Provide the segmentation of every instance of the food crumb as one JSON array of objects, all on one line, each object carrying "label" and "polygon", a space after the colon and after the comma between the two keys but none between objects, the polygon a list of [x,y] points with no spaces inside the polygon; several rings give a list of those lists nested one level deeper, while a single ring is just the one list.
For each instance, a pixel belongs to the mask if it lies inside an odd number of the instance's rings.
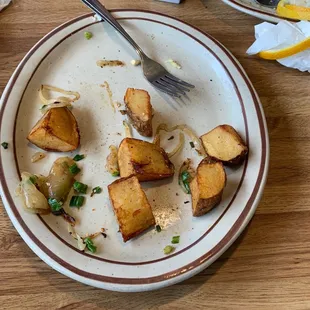
[{"label": "food crumb", "polygon": [[191,201],[185,201],[184,204],[187,204]]},{"label": "food crumb", "polygon": [[95,211],[95,208],[93,208],[92,211]]},{"label": "food crumb", "polygon": [[108,66],[112,67],[119,66],[123,67],[126,64],[122,61],[118,60],[99,60],[96,62],[97,66],[98,66],[102,68]]},{"label": "food crumb", "polygon": [[86,31],[85,33],[84,31],[84,37],[88,40],[90,40],[93,36],[94,35],[90,32]]},{"label": "food crumb", "polygon": [[174,139],[174,136],[172,136],[168,138],[168,142],[169,141]]},{"label": "food crumb", "polygon": [[130,62],[133,66],[137,66],[141,64],[141,61],[139,60],[131,60]]}]

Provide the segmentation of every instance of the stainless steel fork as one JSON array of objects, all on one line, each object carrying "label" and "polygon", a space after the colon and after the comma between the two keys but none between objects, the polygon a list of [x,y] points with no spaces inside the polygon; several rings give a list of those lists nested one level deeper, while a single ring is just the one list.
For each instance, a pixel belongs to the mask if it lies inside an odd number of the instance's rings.
[{"label": "stainless steel fork", "polygon": [[82,0],[82,2],[117,30],[133,47],[136,51],[140,58],[143,71],[145,78],[156,88],[163,92],[175,97],[181,97],[181,95],[185,95],[190,89],[196,87],[176,77],[171,74],[161,65],[147,56],[133,39],[129,35],[124,29],[116,20],[106,8],[97,0]]}]

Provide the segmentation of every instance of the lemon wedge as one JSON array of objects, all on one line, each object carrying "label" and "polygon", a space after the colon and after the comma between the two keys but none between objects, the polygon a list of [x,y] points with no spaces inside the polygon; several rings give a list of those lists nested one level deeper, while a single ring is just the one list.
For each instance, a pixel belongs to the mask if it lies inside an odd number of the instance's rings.
[{"label": "lemon wedge", "polygon": [[278,4],[277,8],[277,12],[280,16],[293,19],[300,20],[310,20],[310,7],[303,6],[299,6],[295,4],[290,4],[290,0],[281,0]]},{"label": "lemon wedge", "polygon": [[310,48],[310,37],[293,45],[280,49],[262,51],[258,54],[261,58],[269,60],[275,60],[285,58],[294,55],[303,51],[309,48]]}]

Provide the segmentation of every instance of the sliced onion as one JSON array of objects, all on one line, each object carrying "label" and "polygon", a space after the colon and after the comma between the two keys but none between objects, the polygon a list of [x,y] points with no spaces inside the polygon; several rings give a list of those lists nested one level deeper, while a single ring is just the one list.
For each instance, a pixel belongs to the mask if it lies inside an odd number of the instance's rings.
[{"label": "sliced onion", "polygon": [[[45,106],[41,111],[45,113],[45,112],[51,108],[58,107],[71,106],[72,103],[80,98],[80,94],[78,92],[72,91],[67,91],[57,87],[46,85],[41,85],[39,93],[39,96],[42,102]],[[74,98],[66,97],[62,96],[55,98],[47,98],[44,93],[45,90],[53,91],[69,96],[74,96]]]},{"label": "sliced onion", "polygon": [[33,163],[34,163],[42,159],[46,156],[46,154],[42,152],[37,152],[32,156],[31,161]]},{"label": "sliced onion", "polygon": [[125,137],[132,138],[132,134],[130,125],[125,121],[123,121],[123,125],[125,130]]},{"label": "sliced onion", "polygon": [[190,128],[185,124],[177,125],[170,128],[168,128],[167,124],[162,123],[162,124],[159,125],[156,130],[156,134],[153,143],[159,145],[160,141],[160,139],[159,134],[162,130],[167,132],[171,132],[178,129],[182,131],[189,136],[192,141],[193,139],[193,141],[196,146],[196,148],[195,149],[200,156],[206,156],[206,153],[200,141],[199,137],[195,134],[191,128]]},{"label": "sliced onion", "polygon": [[42,114],[44,114],[49,110],[53,108],[59,108],[64,107],[71,108],[72,106],[71,102],[60,102],[56,101],[56,102],[51,103],[47,105],[44,105],[40,110]]},{"label": "sliced onion", "polygon": [[77,245],[79,249],[79,250],[84,251],[85,247],[86,249],[86,244],[85,244],[83,239],[80,235],[76,233],[75,229],[69,224],[68,225],[68,231],[73,238],[77,241]]},{"label": "sliced onion", "polygon": [[27,172],[22,172],[21,177],[22,179],[19,186],[20,186],[20,191],[23,201],[23,205],[25,210],[31,213],[42,214],[47,214],[50,212],[50,208],[48,204],[47,200],[44,195],[40,192],[30,179],[33,175]]},{"label": "sliced onion", "polygon": [[177,146],[172,151],[167,154],[169,158],[170,158],[179,152],[183,148],[185,139],[183,133],[180,133],[179,136],[179,142]]}]

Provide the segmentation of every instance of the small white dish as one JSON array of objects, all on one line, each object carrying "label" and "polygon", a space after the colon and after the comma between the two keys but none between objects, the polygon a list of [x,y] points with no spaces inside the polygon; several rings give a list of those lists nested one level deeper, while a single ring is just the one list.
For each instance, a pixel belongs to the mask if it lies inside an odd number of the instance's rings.
[{"label": "small white dish", "polygon": [[[1,100],[0,123],[1,142],[9,142],[9,149],[0,151],[1,195],[9,217],[23,239],[37,255],[54,269],[78,281],[100,288],[119,291],[143,291],[156,289],[177,283],[198,273],[215,261],[236,239],[247,225],[253,215],[261,197],[266,179],[269,159],[269,146],[267,128],[262,108],[253,86],[238,62],[227,49],[212,37],[179,20],[153,12],[129,10],[115,10],[114,14],[124,27],[150,56],[165,65],[174,74],[196,86],[190,93],[189,99],[178,103],[158,92],[143,78],[140,67],[131,66],[130,61],[137,58],[135,53],[119,35],[105,23],[99,22],[90,14],[76,18],[60,26],[47,35],[34,46],[18,66],[5,89]],[[211,212],[201,218],[192,218],[190,196],[184,194],[178,185],[177,178],[155,184],[144,184],[148,198],[152,206],[156,220],[164,228],[160,234],[152,230],[124,244],[118,231],[118,226],[108,198],[106,186],[114,180],[104,169],[109,144],[118,144],[123,137],[122,114],[113,112],[105,89],[98,85],[108,82],[113,93],[113,100],[121,102],[127,87],[143,88],[149,91],[155,112],[154,127],[163,122],[173,125],[186,123],[200,135],[220,124],[230,124],[238,130],[250,148],[249,156],[244,165],[235,170],[228,170],[228,179],[221,204]],[[48,153],[46,158],[34,164],[29,160],[38,149],[26,141],[27,134],[40,117],[38,90],[42,83],[80,92],[82,98],[74,104],[73,112],[79,124],[81,136],[81,146],[77,153],[88,155],[79,165],[83,168],[79,179],[91,187],[100,186],[104,189],[103,193],[87,198],[85,206],[72,214],[81,222],[76,229],[81,235],[98,231],[102,227],[106,228],[108,237],[95,240],[98,250],[96,254],[80,252],[68,232],[66,223],[52,215],[41,217],[24,212],[20,199],[13,193],[19,181],[20,171],[47,174],[54,160],[64,154]],[[177,170],[185,158],[190,157],[200,160],[186,139],[186,148],[172,160]],[[125,67],[101,68],[96,65],[96,60],[104,59],[117,59],[126,62]],[[170,243],[173,235],[181,236],[175,252],[169,256],[164,255],[163,248]],[[170,58],[182,64],[183,71],[172,67],[164,61]],[[94,35],[89,41],[84,38],[84,31],[91,31]],[[163,139],[165,148],[172,148],[170,141]]]}]

